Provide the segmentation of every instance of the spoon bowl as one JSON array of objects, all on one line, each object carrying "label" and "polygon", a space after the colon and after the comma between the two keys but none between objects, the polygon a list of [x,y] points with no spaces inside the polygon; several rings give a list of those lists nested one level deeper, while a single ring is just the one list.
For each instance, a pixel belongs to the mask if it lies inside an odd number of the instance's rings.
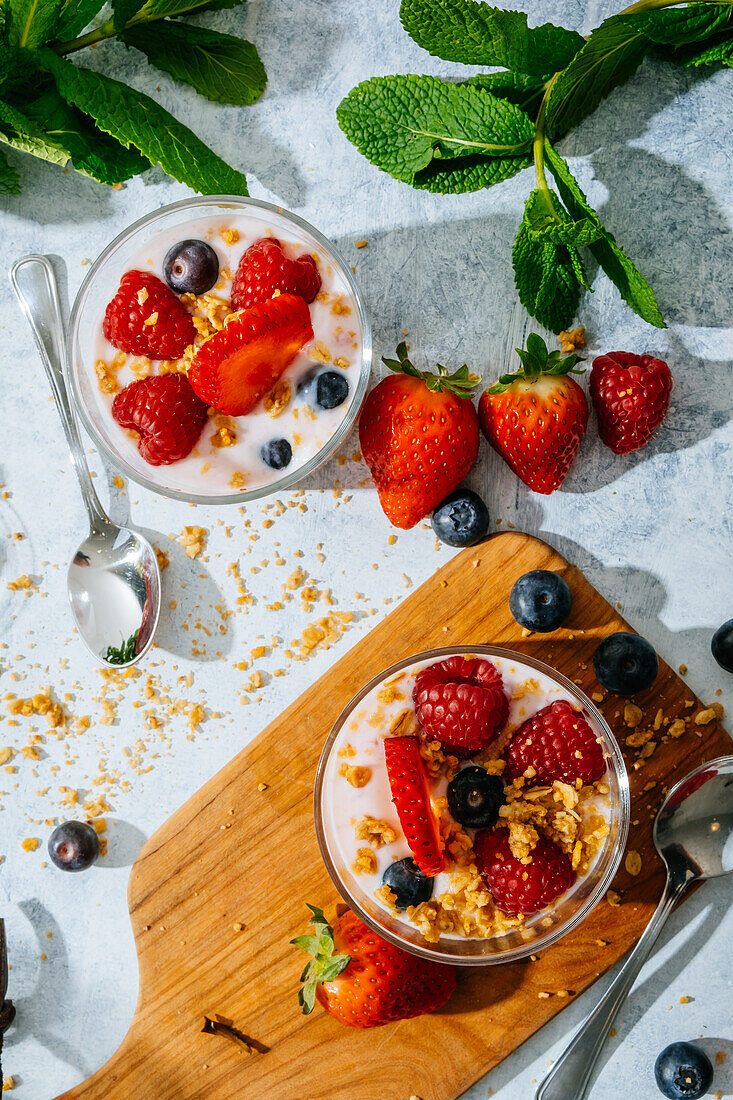
[{"label": "spoon bowl", "polygon": [[30,326],[54,396],[89,519],[90,533],[77,550],[68,568],[67,585],[72,611],[79,634],[92,655],[105,665],[125,668],[141,659],[152,643],[160,612],[161,582],[159,565],[153,548],[143,536],[131,529],[114,524],[102,509],[90,476],[65,380],[63,325],[55,273],[47,257],[32,254],[17,261],[10,270],[11,284]]},{"label": "spoon bowl", "polygon": [[674,786],[669,792],[656,818],[653,833],[654,843],[672,878],[682,873],[693,877],[686,880],[715,878],[733,871],[733,757],[725,757],[702,765]]},{"label": "spoon bowl", "polygon": [[71,608],[80,636],[92,654],[106,663],[120,666],[131,664],[140,659],[152,643],[160,604],[160,580],[157,560],[151,544],[136,532],[110,524],[103,532],[92,531],[78,548],[69,566],[67,580]]},{"label": "spoon bowl", "polygon": [[670,789],[655,819],[653,837],[656,848],[666,867],[667,877],[662,897],[643,934],[601,999],[573,1036],[568,1045],[538,1087],[534,1100],[583,1100],[595,1066],[613,1022],[651,951],[667,918],[683,894],[691,884],[729,874],[733,871],[733,756],[724,756],[701,765]]}]

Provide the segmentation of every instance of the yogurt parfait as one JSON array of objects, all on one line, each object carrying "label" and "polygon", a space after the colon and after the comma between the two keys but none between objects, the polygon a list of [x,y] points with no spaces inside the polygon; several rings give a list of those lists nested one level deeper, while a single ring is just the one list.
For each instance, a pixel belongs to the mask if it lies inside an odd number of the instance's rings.
[{"label": "yogurt parfait", "polygon": [[328,242],[298,218],[256,200],[203,199],[174,204],[139,222],[109,246],[95,264],[75,303],[70,336],[70,358],[75,396],[88,427],[123,471],[152,488],[191,500],[240,501],[286,487],[327,459],[354,423],[366,389],[371,355],[368,324],[353,277]]},{"label": "yogurt parfait", "polygon": [[622,851],[628,810],[627,783],[621,755],[602,717],[570,682],[539,662],[502,649],[461,647],[415,657],[396,666],[366,688],[341,716],[324,751],[317,780],[316,819],[322,853],[339,890],[381,932],[406,947],[465,957],[464,961],[504,961],[491,957],[537,949],[537,941],[563,934],[599,897],[600,884],[609,882]]}]

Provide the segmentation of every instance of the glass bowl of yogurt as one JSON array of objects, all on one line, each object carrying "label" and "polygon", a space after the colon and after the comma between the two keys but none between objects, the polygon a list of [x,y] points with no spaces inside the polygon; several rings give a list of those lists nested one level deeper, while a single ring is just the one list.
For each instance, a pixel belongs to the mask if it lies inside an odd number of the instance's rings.
[{"label": "glass bowl of yogurt", "polygon": [[[229,196],[187,199],[162,207],[133,224],[110,243],[92,265],[78,293],[71,314],[68,338],[68,365],[73,396],[87,431],[116,470],[152,491],[194,503],[241,503],[288,489],[323,464],[345,440],[355,422],[368,387],[372,353],[370,325],[362,295],[351,270],[332,243],[300,217],[261,200]],[[126,271],[137,270],[153,274],[164,282],[164,259],[174,244],[191,239],[204,242],[214,249],[220,266],[217,281],[206,295],[178,295],[193,317],[202,340],[220,328],[234,308],[230,303],[231,287],[241,256],[252,243],[266,237],[278,239],[288,257],[314,256],[321,279],[320,291],[309,306],[314,337],[303,346],[272,392],[244,417],[222,416],[212,409],[197,444],[187,457],[167,465],[149,465],[139,452],[135,435],[118,424],[112,414],[113,397],[134,380],[169,371],[171,365],[122,352],[107,341],[102,328],[105,311]],[[313,397],[318,373],[328,369],[338,374],[348,394],[336,408],[322,408]],[[262,458],[263,449],[274,441],[287,441],[292,457],[285,468],[271,468]]]},{"label": "glass bowl of yogurt", "polygon": [[[607,891],[625,849],[630,817],[629,784],[623,758],[612,732],[596,707],[567,677],[536,659],[494,646],[459,646],[420,653],[394,664],[364,686],[340,714],[322,750],[314,788],[315,827],[321,854],[333,883],[349,906],[368,924],[396,946],[433,961],[465,965],[506,963],[537,953],[577,927]],[[478,766],[506,782],[497,823],[499,833],[506,828],[513,854],[531,858],[532,833],[527,834],[527,823],[533,826],[535,846],[543,836],[561,848],[569,871],[572,864],[571,885],[548,905],[531,914],[508,914],[498,907],[477,867],[473,844],[478,832],[455,821],[448,806],[448,784],[463,768]],[[509,704],[508,719],[493,741],[469,758],[453,756],[421,728],[412,695],[418,672],[456,656],[489,661],[500,674]],[[413,855],[402,830],[385,765],[385,741],[394,736],[418,738],[431,803],[440,831],[445,868],[433,878],[431,895],[415,904],[402,905],[382,879],[388,867]],[[584,718],[602,752],[604,772],[594,783],[506,779],[508,745],[513,735],[540,710],[562,700]]]}]

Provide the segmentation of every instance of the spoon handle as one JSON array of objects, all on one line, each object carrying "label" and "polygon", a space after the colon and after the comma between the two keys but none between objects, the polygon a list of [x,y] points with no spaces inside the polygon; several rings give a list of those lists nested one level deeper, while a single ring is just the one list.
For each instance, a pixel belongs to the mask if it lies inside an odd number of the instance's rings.
[{"label": "spoon handle", "polygon": [[71,455],[72,461],[93,532],[103,529],[109,521],[99,501],[90,476],[73,410],[70,402],[64,374],[65,353],[62,318],[57,283],[53,267],[45,256],[32,254],[18,260],[10,269],[9,276],[12,287],[29,324],[53,393]]},{"label": "spoon handle", "polygon": [[618,1012],[624,1002],[653,947],[669,914],[688,884],[685,880],[668,878],[663,895],[644,932],[623,966],[595,1008],[578,1029],[563,1052],[540,1084],[535,1095],[535,1100],[583,1100],[599,1055]]}]

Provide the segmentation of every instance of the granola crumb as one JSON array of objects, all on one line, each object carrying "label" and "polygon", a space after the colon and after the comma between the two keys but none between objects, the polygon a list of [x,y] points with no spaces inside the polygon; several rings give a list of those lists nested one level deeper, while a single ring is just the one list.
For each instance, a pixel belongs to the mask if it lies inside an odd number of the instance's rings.
[{"label": "granola crumb", "polygon": [[355,824],[355,835],[357,840],[365,840],[375,848],[393,843],[397,838],[397,831],[389,822],[367,815]]},{"label": "granola crumb", "polygon": [[642,867],[642,861],[640,853],[635,850],[628,850],[625,860],[625,867],[628,873],[636,877],[640,872]]},{"label": "granola crumb", "polygon": [[569,353],[586,347],[586,331],[583,326],[579,326],[574,329],[569,331],[564,330],[559,333],[557,338],[563,352]]},{"label": "granola crumb", "polygon": [[726,1058],[726,1052],[721,1050],[720,1050],[715,1053],[715,1060],[716,1064],[721,1064],[725,1062]]},{"label": "granola crumb", "polygon": [[691,997],[686,995],[679,998],[679,1004],[682,1005],[692,1003],[694,999]]},{"label": "granola crumb", "polygon": [[189,526],[185,526],[183,531],[177,540],[183,547],[187,556],[191,559],[197,558],[205,548],[208,532],[204,527]]},{"label": "granola crumb", "polygon": [[714,720],[722,718],[724,713],[724,709],[720,703],[713,703],[695,715],[694,719],[695,725],[708,725]]},{"label": "granola crumb", "polygon": [[264,407],[267,414],[272,418],[278,417],[286,407],[290,401],[292,393],[292,387],[287,379],[282,378],[277,381],[272,389],[264,398]]},{"label": "granola crumb", "polygon": [[29,837],[24,839],[21,843],[23,850],[27,852],[33,852],[37,850],[41,844],[39,838]]},{"label": "granola crumb", "polygon": [[259,792],[263,792],[268,789],[268,784],[267,784],[263,782],[259,782],[257,785],[257,789]]},{"label": "granola crumb", "polygon": [[161,572],[170,565],[170,560],[168,554],[156,545],[154,549],[158,563],[159,568]]},{"label": "granola crumb", "polygon": [[683,663],[682,663],[678,666],[678,670],[681,675],[685,675],[688,671],[688,667]]},{"label": "granola crumb", "polygon": [[643,716],[643,712],[639,706],[633,703],[626,703],[624,709],[624,721],[627,726],[631,728],[637,727],[641,721]]},{"label": "granola crumb", "polygon": [[609,905],[614,906],[619,906],[621,902],[620,896],[617,892],[612,890],[608,890],[606,895],[606,899]]},{"label": "granola crumb", "polygon": [[2,1092],[11,1091],[15,1086],[15,1078],[11,1075],[5,1075],[2,1080]]},{"label": "granola crumb", "polygon": [[339,770],[339,774],[345,777],[348,783],[353,787],[357,789],[362,788],[368,783],[372,776],[372,772],[370,768],[365,766],[355,766],[343,764]]},{"label": "granola crumb", "polygon": [[223,228],[220,232],[220,237],[225,244],[230,245],[236,244],[240,240],[240,235],[238,230],[234,228]]},{"label": "granola crumb", "polygon": [[375,854],[371,848],[362,847],[357,850],[356,859],[352,867],[353,871],[357,874],[365,874],[372,875],[376,873],[377,869],[377,862]]},{"label": "granola crumb", "polygon": [[[368,241],[365,239],[359,239],[355,241],[355,247],[358,249],[362,249],[368,246]],[[412,1097],[411,1100],[415,1100]]]}]

